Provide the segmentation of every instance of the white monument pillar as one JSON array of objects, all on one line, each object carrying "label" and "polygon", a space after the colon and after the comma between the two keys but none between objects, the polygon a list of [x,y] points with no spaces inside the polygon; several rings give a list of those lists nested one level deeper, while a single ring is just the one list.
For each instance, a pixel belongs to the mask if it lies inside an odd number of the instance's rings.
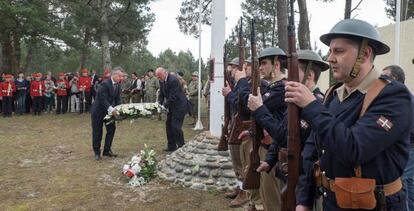
[{"label": "white monument pillar", "polygon": [[211,39],[211,58],[214,58],[214,80],[211,84],[210,89],[210,131],[211,135],[219,137],[221,134],[221,128],[223,123],[224,115],[224,98],[221,93],[221,90],[224,85],[223,64],[223,48],[225,40],[225,0],[212,0],[212,16]]}]

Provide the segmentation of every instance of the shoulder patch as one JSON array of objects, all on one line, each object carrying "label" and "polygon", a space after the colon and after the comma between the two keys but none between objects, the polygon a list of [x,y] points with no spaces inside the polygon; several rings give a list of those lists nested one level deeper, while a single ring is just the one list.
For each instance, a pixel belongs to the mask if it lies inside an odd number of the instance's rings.
[{"label": "shoulder patch", "polygon": [[381,115],[377,121],[376,122],[378,125],[388,132],[393,127],[393,123],[383,116]]}]

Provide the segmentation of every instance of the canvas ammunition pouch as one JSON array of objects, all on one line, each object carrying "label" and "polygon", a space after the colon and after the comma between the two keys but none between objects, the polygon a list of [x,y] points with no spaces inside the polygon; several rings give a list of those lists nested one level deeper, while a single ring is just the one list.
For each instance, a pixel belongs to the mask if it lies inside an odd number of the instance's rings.
[{"label": "canvas ammunition pouch", "polygon": [[232,122],[230,134],[228,141],[228,144],[231,145],[240,145],[242,141],[242,140],[238,138],[239,135],[242,131],[250,129],[252,122],[251,120],[244,121],[240,120],[240,118],[236,116],[234,119],[234,122]]}]

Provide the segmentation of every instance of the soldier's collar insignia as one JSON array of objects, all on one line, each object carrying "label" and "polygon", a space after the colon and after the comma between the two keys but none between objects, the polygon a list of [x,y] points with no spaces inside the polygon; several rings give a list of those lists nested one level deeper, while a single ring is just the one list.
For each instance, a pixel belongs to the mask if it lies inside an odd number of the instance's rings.
[{"label": "soldier's collar insignia", "polygon": [[270,93],[268,92],[264,94],[264,97],[269,97],[270,95]]},{"label": "soldier's collar insignia", "polygon": [[388,132],[393,126],[393,123],[383,116],[382,117],[382,114],[376,122],[378,125]]}]

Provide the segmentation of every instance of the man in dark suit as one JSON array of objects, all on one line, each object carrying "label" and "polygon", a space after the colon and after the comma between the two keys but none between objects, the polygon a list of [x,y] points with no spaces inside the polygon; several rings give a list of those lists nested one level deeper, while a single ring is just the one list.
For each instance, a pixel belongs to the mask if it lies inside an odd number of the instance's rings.
[{"label": "man in dark suit", "polygon": [[[121,67],[117,67],[112,70],[111,75],[109,79],[102,82],[97,91],[96,98],[92,106],[91,112],[92,126],[92,144],[95,155],[95,160],[101,160],[100,150],[103,131],[104,118],[108,113],[112,113],[113,115],[117,115],[118,111],[114,107],[120,103],[120,88],[119,84],[123,76],[123,70]],[[116,127],[114,122],[110,124],[105,125],[107,133],[106,133],[104,149],[102,155],[110,157],[116,157],[116,155],[112,153],[111,148],[112,143],[115,132]]]},{"label": "man in dark suit", "polygon": [[168,142],[168,148],[163,151],[174,151],[184,145],[184,138],[182,128],[183,123],[185,115],[189,112],[190,105],[186,97],[181,88],[180,83],[176,77],[168,73],[164,68],[161,67],[156,70],[155,75],[159,79],[160,83],[160,87],[159,98],[158,97],[159,104],[164,106],[168,111],[166,123],[166,130]]}]

